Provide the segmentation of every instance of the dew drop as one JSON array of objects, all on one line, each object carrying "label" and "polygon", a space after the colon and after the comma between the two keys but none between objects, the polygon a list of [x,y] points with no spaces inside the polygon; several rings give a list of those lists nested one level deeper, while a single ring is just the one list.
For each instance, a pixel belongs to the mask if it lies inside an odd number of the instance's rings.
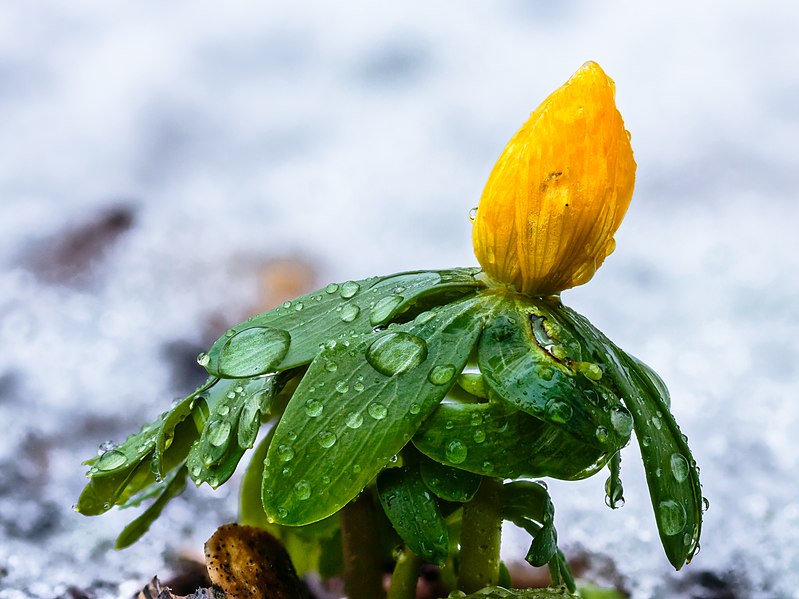
[{"label": "dew drop", "polygon": [[622,437],[625,438],[630,435],[633,427],[633,421],[631,416],[625,411],[617,408],[613,408],[610,415],[611,423],[616,432]]},{"label": "dew drop", "polygon": [[418,403],[412,403],[409,408],[409,412],[414,415],[419,414],[421,407]]},{"label": "dew drop", "polygon": [[210,357],[207,353],[203,352],[197,356],[197,362],[200,366],[204,367],[208,365],[210,361]]},{"label": "dew drop", "polygon": [[219,359],[219,373],[228,377],[248,377],[266,373],[275,368],[287,353],[290,343],[290,334],[286,331],[269,327],[253,327],[239,331],[226,341],[221,351]]},{"label": "dew drop", "polygon": [[331,283],[326,286],[325,290],[327,294],[332,294],[336,293],[339,289],[339,285],[335,283]]},{"label": "dew drop", "polygon": [[288,516],[288,512],[286,508],[280,508],[277,510],[277,514],[280,519],[284,519]]},{"label": "dew drop", "polygon": [[288,462],[292,460],[295,454],[295,453],[291,446],[283,444],[278,446],[277,453],[280,460],[284,462]]},{"label": "dew drop", "polygon": [[219,447],[227,442],[231,431],[231,426],[229,422],[225,421],[216,421],[210,424],[209,423],[208,435],[207,439],[209,444],[215,447]]},{"label": "dew drop", "polygon": [[469,210],[468,216],[470,221],[473,222],[475,221],[477,213],[477,207],[474,207]]},{"label": "dew drop", "polygon": [[104,452],[95,464],[94,469],[101,471],[109,471],[121,467],[127,463],[127,459],[124,453],[115,449]]},{"label": "dew drop", "polygon": [[311,497],[312,492],[310,484],[306,480],[301,480],[294,485],[294,493],[295,497],[299,500],[306,500]]},{"label": "dew drop", "polygon": [[662,419],[657,416],[653,416],[651,420],[651,424],[657,429],[660,430],[662,427]]},{"label": "dew drop", "polygon": [[473,437],[474,442],[479,444],[484,442],[486,438],[486,434],[484,430],[483,429],[479,429],[474,432]]},{"label": "dew drop", "polygon": [[598,441],[603,444],[608,441],[608,432],[606,428],[600,425],[595,431],[595,435]]},{"label": "dew drop", "polygon": [[708,510],[710,506],[710,502],[709,501],[706,497],[702,497],[702,511],[703,513],[707,511]]},{"label": "dew drop", "polygon": [[358,412],[351,412],[347,417],[346,424],[349,428],[354,429],[358,429],[362,425],[363,421],[363,416]]},{"label": "dew drop", "polygon": [[345,305],[342,309],[340,313],[340,317],[343,322],[349,323],[355,320],[358,316],[360,312],[360,308],[356,305],[351,303]]},{"label": "dew drop", "polygon": [[353,281],[347,281],[341,285],[340,290],[340,296],[344,299],[349,299],[353,297],[360,289],[360,285]]},{"label": "dew drop", "polygon": [[354,466],[353,464],[352,471],[353,473],[357,474],[361,472],[361,467],[359,464],[355,464]]},{"label": "dew drop", "polygon": [[406,372],[419,365],[426,359],[428,350],[425,341],[417,337],[404,332],[391,332],[380,337],[367,349],[366,358],[372,367],[385,376],[392,376]]},{"label": "dew drop", "polygon": [[470,424],[473,426],[478,426],[482,424],[483,422],[483,417],[480,413],[474,412],[470,417]]},{"label": "dew drop", "polygon": [[318,437],[318,442],[321,447],[326,449],[331,447],[335,444],[337,440],[337,436],[333,432],[329,431],[323,431]]},{"label": "dew drop", "polygon": [[551,421],[558,423],[567,423],[572,418],[573,410],[570,405],[557,399],[551,399],[546,406],[546,414]]},{"label": "dew drop", "polygon": [[229,412],[230,409],[228,405],[223,405],[218,408],[218,414],[222,416],[226,416]]},{"label": "dew drop", "polygon": [[398,295],[390,295],[382,298],[377,302],[370,312],[369,317],[371,326],[376,326],[384,323],[390,317],[397,306],[403,301],[403,297]]},{"label": "dew drop", "polygon": [[340,394],[344,394],[348,392],[349,390],[349,386],[346,380],[342,379],[337,382],[335,386],[335,391]]},{"label": "dew drop", "polygon": [[304,307],[304,305],[302,302],[298,302],[294,305],[294,309],[299,312],[300,311],[302,311]]},{"label": "dew drop", "polygon": [[194,479],[198,478],[201,472],[201,467],[197,466],[196,466],[192,468],[191,473],[193,479]]},{"label": "dew drop", "polygon": [[493,471],[493,466],[492,462],[488,461],[484,461],[481,465],[481,470],[484,472],[489,472]]},{"label": "dew drop", "polygon": [[362,382],[356,382],[353,386],[354,391],[358,393],[362,392],[365,388]]},{"label": "dew drop", "polygon": [[379,403],[373,402],[368,405],[367,411],[370,416],[376,420],[381,420],[386,417],[387,413],[387,409],[385,405]]},{"label": "dew drop", "polygon": [[641,440],[641,444],[645,447],[649,447],[651,443],[651,438],[648,436],[644,436]]},{"label": "dew drop", "polygon": [[337,370],[338,366],[336,362],[331,361],[327,361],[325,364],[325,370],[329,372],[334,372]]},{"label": "dew drop", "polygon": [[448,444],[445,451],[446,457],[451,463],[456,464],[462,463],[466,459],[468,451],[467,447],[459,440],[455,439]]},{"label": "dew drop", "polygon": [[658,517],[663,533],[668,536],[672,536],[682,532],[686,524],[686,513],[683,506],[672,500],[667,500],[659,503]]},{"label": "dew drop", "polygon": [[429,374],[428,379],[433,385],[444,385],[451,381],[455,373],[455,366],[448,364],[434,367]]},{"label": "dew drop", "polygon": [[318,417],[323,412],[324,406],[320,401],[311,399],[306,402],[305,406],[305,410],[306,414],[310,417]]},{"label": "dew drop", "polygon": [[671,470],[674,477],[677,482],[683,482],[688,478],[689,472],[689,466],[685,457],[678,453],[672,453],[670,460]]}]

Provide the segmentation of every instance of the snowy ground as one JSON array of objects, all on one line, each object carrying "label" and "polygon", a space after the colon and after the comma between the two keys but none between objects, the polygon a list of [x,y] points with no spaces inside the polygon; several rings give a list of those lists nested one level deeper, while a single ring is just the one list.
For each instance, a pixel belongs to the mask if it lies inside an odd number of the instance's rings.
[{"label": "snowy ground", "polygon": [[[626,507],[613,513],[603,505],[602,478],[553,486],[561,539],[567,550],[613,555],[622,580],[638,599],[653,597],[799,597],[799,406],[799,286],[796,231],[799,116],[799,4],[776,0],[649,3],[523,0],[488,2],[321,3],[71,3],[18,1],[0,6],[0,423],[0,599],[49,599],[92,582],[100,596],[126,596],[188,548],[197,550],[217,525],[235,517],[235,494],[190,492],[141,544],[118,554],[109,547],[129,513],[88,520],[70,511],[83,482],[81,462],[105,439],[119,439],[187,389],[189,375],[165,355],[183,359],[257,304],[256,264],[274,258],[299,257],[317,265],[322,282],[412,269],[473,265],[467,211],[476,205],[486,176],[504,144],[537,103],[589,58],[598,61],[617,82],[619,107],[630,130],[639,167],[636,193],[615,252],[590,285],[564,293],[564,301],[583,312],[615,341],[656,368],[671,387],[674,413],[691,440],[709,502],[700,555],[676,575],[662,556],[634,447],[624,453]],[[95,246],[81,247],[78,267],[62,261],[72,232],[115,208]]]}]

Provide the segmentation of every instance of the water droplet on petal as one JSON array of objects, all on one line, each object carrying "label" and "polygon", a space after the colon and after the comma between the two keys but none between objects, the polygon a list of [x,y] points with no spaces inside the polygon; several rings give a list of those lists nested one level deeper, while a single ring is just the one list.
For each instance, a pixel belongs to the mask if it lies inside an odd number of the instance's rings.
[{"label": "water droplet on petal", "polygon": [[371,325],[376,326],[385,322],[390,317],[397,306],[399,306],[403,300],[402,296],[396,295],[390,295],[382,298],[378,301],[372,309],[369,315]]},{"label": "water droplet on petal", "polygon": [[348,323],[354,321],[360,313],[360,308],[356,305],[351,303],[344,305],[340,313],[340,317],[342,321]]},{"label": "water droplet on petal", "polygon": [[391,332],[380,337],[367,349],[366,358],[372,367],[385,376],[394,376],[408,371],[422,363],[426,359],[428,351],[426,342],[420,338],[404,332]]},{"label": "water droplet on petal", "polygon": [[286,331],[269,327],[253,327],[239,331],[227,341],[222,348],[219,358],[219,374],[230,377],[248,377],[266,373],[275,368],[287,353],[290,343],[290,334]]},{"label": "water droplet on petal", "polygon": [[473,222],[475,221],[477,213],[477,207],[474,207],[469,210],[468,216],[470,221]]},{"label": "water droplet on petal", "polygon": [[362,425],[363,421],[363,416],[358,412],[352,412],[347,416],[346,424],[349,428],[353,429],[357,429]]},{"label": "water droplet on petal", "polygon": [[685,457],[677,452],[671,455],[670,461],[672,473],[677,482],[683,482],[688,478],[689,472],[689,466]]},{"label": "water droplet on petal", "polygon": [[666,500],[659,503],[658,517],[663,533],[668,536],[672,536],[682,532],[686,524],[686,512],[682,505],[672,500]]},{"label": "water droplet on petal", "polygon": [[447,460],[454,464],[462,463],[466,459],[468,451],[467,447],[459,440],[455,439],[455,440],[450,441],[446,448],[445,453]]},{"label": "water droplet on petal", "polygon": [[344,299],[349,299],[353,297],[360,290],[360,286],[358,283],[351,281],[347,281],[341,285],[340,290],[340,296]]},{"label": "water droplet on petal", "polygon": [[376,420],[381,420],[386,417],[387,413],[387,409],[385,405],[375,402],[368,404],[367,411],[370,416]]}]

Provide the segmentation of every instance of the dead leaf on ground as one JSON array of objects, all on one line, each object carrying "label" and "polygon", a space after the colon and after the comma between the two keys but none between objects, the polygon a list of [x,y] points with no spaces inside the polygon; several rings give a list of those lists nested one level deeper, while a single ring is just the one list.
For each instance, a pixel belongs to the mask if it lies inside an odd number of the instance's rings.
[{"label": "dead leaf on ground", "polygon": [[229,524],[219,528],[205,544],[206,565],[212,583],[219,588],[231,599],[299,599],[307,596],[286,551],[280,541],[266,531],[252,527],[233,524]]}]

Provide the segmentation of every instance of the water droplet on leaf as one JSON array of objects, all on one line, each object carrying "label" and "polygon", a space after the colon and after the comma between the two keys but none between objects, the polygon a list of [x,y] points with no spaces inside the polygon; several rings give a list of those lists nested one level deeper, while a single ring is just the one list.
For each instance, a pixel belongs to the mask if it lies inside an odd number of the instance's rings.
[{"label": "water droplet on leaf", "polygon": [[317,417],[323,412],[324,406],[320,401],[311,399],[306,402],[305,409],[306,414],[310,417]]},{"label": "water droplet on leaf", "polygon": [[386,376],[394,376],[408,371],[422,363],[426,359],[428,350],[425,341],[417,337],[404,332],[393,332],[384,335],[377,339],[367,350],[366,359],[374,369]]},{"label": "water droplet on leaf", "polygon": [[344,299],[349,299],[353,297],[360,290],[360,286],[358,283],[351,281],[347,281],[341,285],[340,292],[340,296]]},{"label": "water droplet on leaf", "polygon": [[689,466],[685,457],[677,452],[671,455],[670,461],[672,474],[677,482],[683,482],[688,478],[689,472]]},{"label": "water droplet on leaf", "polygon": [[229,422],[225,421],[219,421],[217,420],[209,424],[207,440],[208,439],[209,444],[215,447],[221,447],[226,441],[227,443],[231,430],[231,426]]},{"label": "water droplet on leaf", "polygon": [[310,497],[312,493],[310,484],[306,480],[301,480],[294,485],[294,493],[295,497],[299,500],[306,500]]},{"label": "water droplet on leaf", "polygon": [[268,372],[276,367],[287,353],[290,343],[290,335],[286,331],[269,327],[254,327],[238,332],[226,342],[221,351],[219,359],[219,374],[230,377],[245,377],[258,375]]},{"label": "water droplet on leaf", "polygon": [[658,517],[663,533],[668,536],[672,536],[682,532],[686,524],[686,513],[683,506],[672,500],[666,500],[659,503]]},{"label": "water droplet on leaf", "polygon": [[335,386],[335,390],[340,394],[344,394],[348,392],[349,390],[349,386],[346,380],[342,379],[337,382]]},{"label": "water droplet on leaf", "polygon": [[318,438],[318,442],[321,447],[326,449],[332,447],[336,443],[337,439],[336,435],[330,431],[323,431]]},{"label": "water droplet on leaf", "polygon": [[360,309],[357,305],[353,304],[346,304],[342,309],[340,313],[340,317],[342,321],[348,323],[354,321],[360,313]]},{"label": "water droplet on leaf", "polygon": [[[546,403],[546,414],[551,421],[559,423],[567,423],[572,418],[573,412],[572,407],[568,404],[555,398]],[[599,435],[598,430],[597,433]]]},{"label": "water droplet on leaf", "polygon": [[334,294],[339,289],[339,285],[335,283],[331,283],[327,285],[325,289],[326,293],[330,294]]},{"label": "water droplet on leaf", "polygon": [[468,451],[467,447],[459,440],[455,439],[448,444],[445,451],[446,457],[451,463],[456,464],[462,463],[466,459]]},{"label": "water droplet on leaf", "polygon": [[127,459],[124,453],[115,449],[111,449],[103,454],[94,465],[94,469],[101,471],[109,471],[121,467],[127,463]]},{"label": "water droplet on leaf", "polygon": [[385,322],[391,315],[395,309],[404,299],[398,295],[390,295],[380,299],[372,309],[369,315],[371,325],[376,326]]},{"label": "water droplet on leaf", "polygon": [[363,416],[358,412],[352,412],[347,416],[346,424],[349,428],[353,429],[357,429],[362,425],[363,421]]},{"label": "water droplet on leaf", "polygon": [[210,357],[207,353],[203,352],[197,356],[197,362],[200,366],[204,367],[208,365],[210,361]]},{"label": "water droplet on leaf", "polygon": [[284,462],[287,462],[292,460],[295,454],[294,450],[290,446],[283,444],[278,446],[277,452],[279,459]]},{"label": "water droplet on leaf", "polygon": [[429,374],[428,379],[433,385],[444,385],[451,381],[455,373],[455,366],[448,364],[434,367]]},{"label": "water droplet on leaf", "polygon": [[610,415],[611,423],[616,432],[622,437],[627,438],[630,434],[633,427],[633,421],[631,416],[625,411],[618,408],[613,408]]},{"label": "water droplet on leaf", "polygon": [[370,416],[376,420],[381,420],[386,417],[387,413],[387,409],[385,405],[379,403],[373,402],[368,405],[367,411]]}]

